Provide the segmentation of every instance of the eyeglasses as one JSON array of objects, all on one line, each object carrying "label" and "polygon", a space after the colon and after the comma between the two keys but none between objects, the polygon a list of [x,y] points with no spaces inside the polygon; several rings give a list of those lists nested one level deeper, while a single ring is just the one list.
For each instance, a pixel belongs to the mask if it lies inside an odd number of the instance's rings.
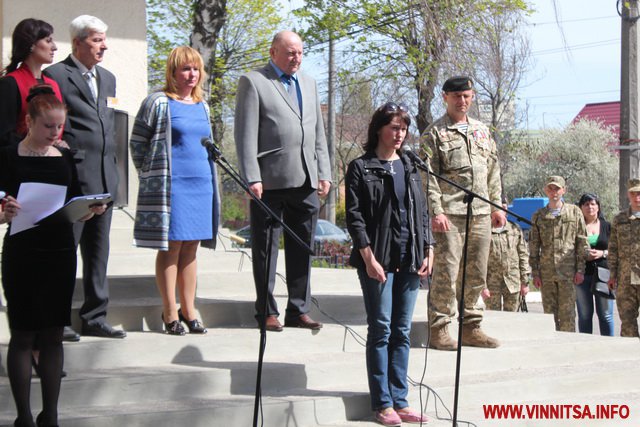
[{"label": "eyeglasses", "polygon": [[403,103],[387,102],[378,109],[381,111],[393,113],[399,111],[407,112],[408,114],[408,107],[407,105]]}]

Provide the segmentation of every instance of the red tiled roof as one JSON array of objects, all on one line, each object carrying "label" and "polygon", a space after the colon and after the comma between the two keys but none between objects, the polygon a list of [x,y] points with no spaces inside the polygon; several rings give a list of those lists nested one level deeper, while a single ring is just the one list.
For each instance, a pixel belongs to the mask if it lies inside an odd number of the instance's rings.
[{"label": "red tiled roof", "polygon": [[610,126],[613,127],[614,133],[619,137],[620,119],[620,101],[616,101],[614,102],[606,102],[586,104],[573,120],[572,123],[580,119],[585,118],[601,122],[606,126]]}]

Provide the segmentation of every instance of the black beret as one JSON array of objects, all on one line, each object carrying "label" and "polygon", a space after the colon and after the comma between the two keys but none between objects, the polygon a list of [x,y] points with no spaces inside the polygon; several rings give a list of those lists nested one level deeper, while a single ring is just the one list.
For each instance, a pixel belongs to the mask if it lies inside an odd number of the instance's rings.
[{"label": "black beret", "polygon": [[464,91],[473,89],[473,82],[470,77],[464,76],[455,76],[448,79],[444,84],[442,88],[443,92],[453,92]]}]

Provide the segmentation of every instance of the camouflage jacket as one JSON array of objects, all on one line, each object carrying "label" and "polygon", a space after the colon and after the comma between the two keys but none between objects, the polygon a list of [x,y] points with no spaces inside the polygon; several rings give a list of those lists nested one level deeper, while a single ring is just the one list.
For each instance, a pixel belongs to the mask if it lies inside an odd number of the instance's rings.
[{"label": "camouflage jacket", "polygon": [[612,278],[616,278],[618,282],[633,285],[640,285],[640,218],[633,217],[630,210],[624,210],[617,214],[614,218],[611,225],[611,233],[609,238],[608,257],[608,263]]},{"label": "camouflage jacket", "polygon": [[492,228],[492,235],[488,266],[488,276],[495,280],[500,277],[511,293],[520,291],[520,283],[527,283],[529,278],[530,270],[528,259],[529,255],[528,248],[521,229],[518,225],[508,221],[505,227],[499,232]]},{"label": "camouflage jacket", "polygon": [[555,219],[547,206],[536,211],[531,218],[532,225],[529,236],[530,262],[533,277],[555,277],[565,280],[572,280],[577,272],[584,273],[586,253],[589,248],[586,226],[582,212],[577,206],[564,203],[559,214]]},{"label": "camouflage jacket", "polygon": [[[445,114],[431,125],[422,136],[422,141],[425,151],[432,152],[429,159],[431,169],[436,173],[462,186],[499,205],[501,201],[501,192],[500,169],[496,145],[487,127],[479,121],[468,117],[468,128],[466,134],[459,130],[458,126],[452,123],[449,116]],[[466,193],[445,182],[438,181],[435,177],[430,176],[428,194],[433,215],[444,213],[448,215],[466,215],[467,206],[463,200]],[[481,200],[475,198],[472,204],[472,214],[477,215],[490,214],[495,208]]]}]

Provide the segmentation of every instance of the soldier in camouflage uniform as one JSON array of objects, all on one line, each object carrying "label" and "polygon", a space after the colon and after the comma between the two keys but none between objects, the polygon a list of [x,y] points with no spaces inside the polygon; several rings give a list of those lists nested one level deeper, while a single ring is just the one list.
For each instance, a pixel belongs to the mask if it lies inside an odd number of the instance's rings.
[{"label": "soldier in camouflage uniform", "polygon": [[630,207],[616,215],[612,221],[608,252],[608,262],[610,273],[609,287],[613,289],[617,288],[617,294],[616,298],[619,315],[621,322],[621,337],[639,337],[638,320],[640,300],[640,179],[631,179],[628,183],[628,196],[630,203]]},{"label": "soldier in camouflage uniform", "polygon": [[[454,77],[447,80],[443,86],[443,98],[447,107],[446,114],[432,124],[423,135],[425,151],[430,152],[430,166],[434,172],[498,204],[501,200],[500,170],[496,146],[487,127],[466,115],[474,97],[473,82],[467,77]],[[463,248],[465,237],[465,218],[467,211],[464,192],[430,175],[428,186],[428,195],[432,212],[432,227],[436,241],[433,275],[429,299],[430,348],[443,350],[456,350],[457,342],[448,334],[448,326],[455,315],[460,292]],[[480,327],[483,315],[482,308],[477,305],[479,295],[486,286],[487,263],[491,238],[491,225],[504,226],[507,219],[502,211],[478,199],[472,201],[467,256],[462,344],[466,345],[493,348],[499,346],[499,341],[484,334]]]},{"label": "soldier in camouflage uniform", "polygon": [[529,256],[528,248],[521,229],[517,224],[508,221],[504,228],[492,228],[491,246],[489,256],[487,278],[487,291],[483,295],[486,308],[492,310],[517,311],[519,295],[525,296],[529,290],[528,284],[530,269],[528,260]]},{"label": "soldier in camouflage uniform", "polygon": [[535,287],[541,289],[544,313],[554,314],[555,330],[575,333],[575,312],[576,296],[575,285],[581,284],[584,280],[585,257],[589,248],[586,226],[582,212],[577,206],[564,203],[561,196],[565,193],[565,179],[559,176],[552,176],[547,179],[544,190],[549,200],[548,205],[535,212],[532,217],[532,225],[529,236],[530,262]]}]

